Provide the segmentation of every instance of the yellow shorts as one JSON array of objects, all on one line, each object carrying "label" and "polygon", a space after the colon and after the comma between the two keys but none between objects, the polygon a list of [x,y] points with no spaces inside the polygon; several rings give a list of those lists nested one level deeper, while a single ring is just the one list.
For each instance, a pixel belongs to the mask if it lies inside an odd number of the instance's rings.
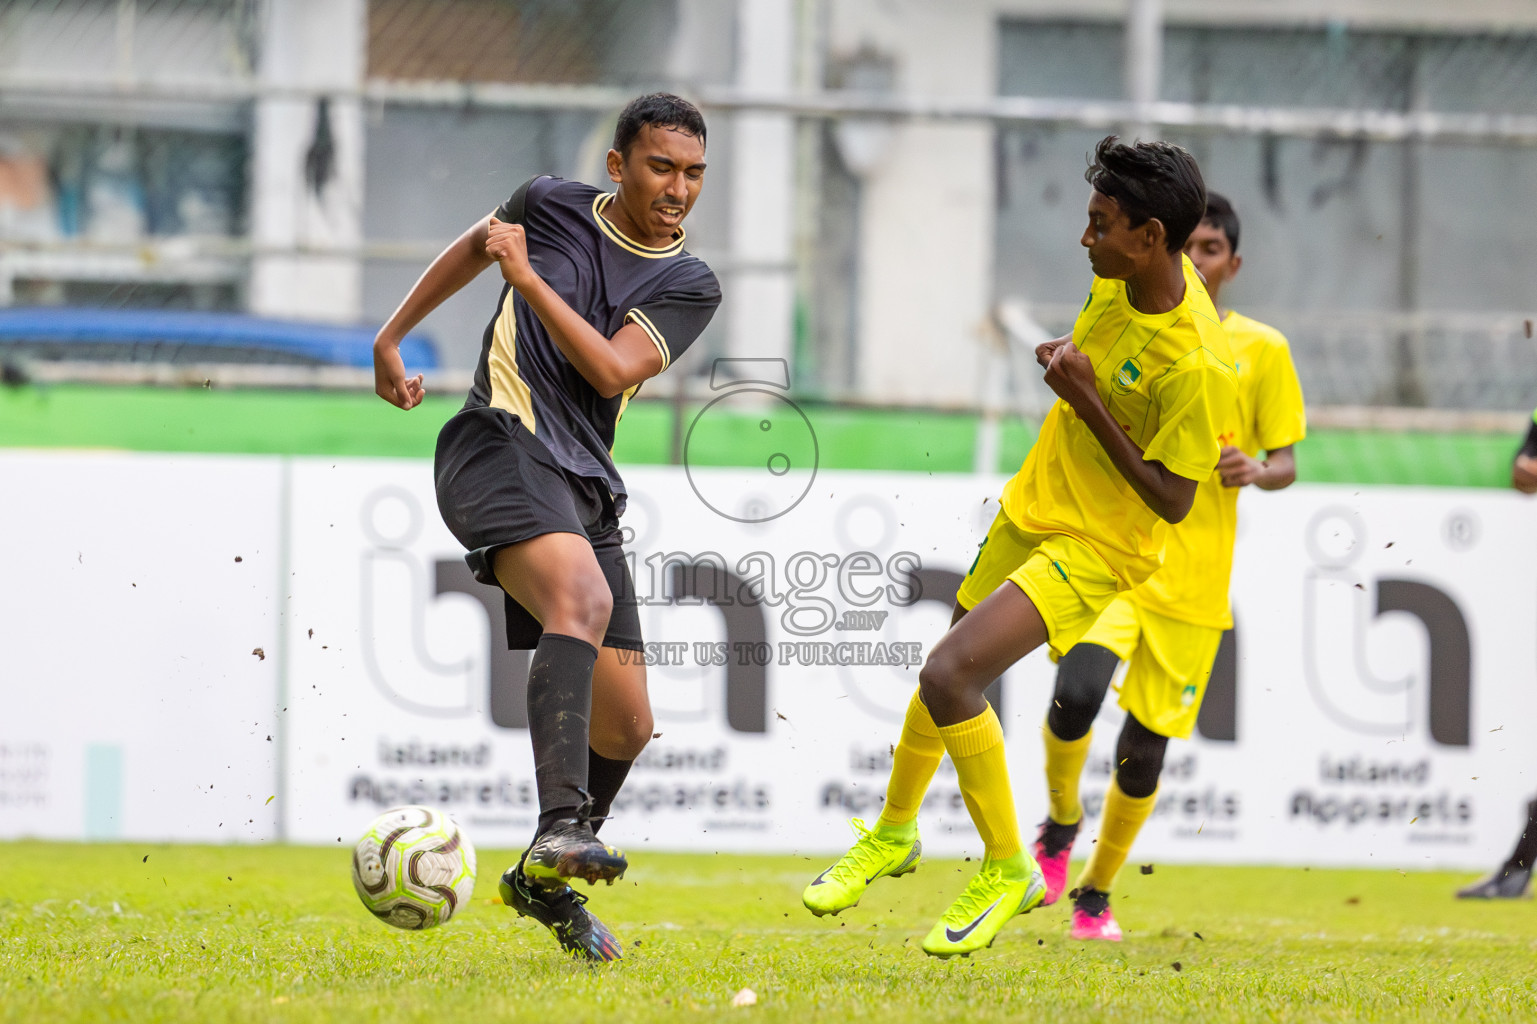
[{"label": "yellow shorts", "polygon": [[1119,705],[1154,733],[1173,738],[1188,738],[1193,732],[1223,631],[1219,628],[1196,625],[1160,615],[1137,605],[1126,593],[1118,596],[1080,640],[1111,650],[1128,666],[1119,688]]},{"label": "yellow shorts", "polygon": [[1036,534],[1023,531],[1001,509],[981,544],[977,558],[957,591],[957,603],[969,611],[1007,581],[1019,587],[1030,599],[1046,624],[1050,650],[1059,657],[1076,644],[1118,593],[1120,582],[1103,559],[1084,543],[1064,534]]}]

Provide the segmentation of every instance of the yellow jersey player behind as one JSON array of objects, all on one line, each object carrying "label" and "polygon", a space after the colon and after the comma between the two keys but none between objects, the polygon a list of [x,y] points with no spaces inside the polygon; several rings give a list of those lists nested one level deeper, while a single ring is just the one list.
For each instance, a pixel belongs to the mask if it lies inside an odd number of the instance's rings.
[{"label": "yellow jersey player behind", "polygon": [[1095,720],[1119,661],[1129,663],[1118,701],[1127,714],[1117,744],[1114,774],[1104,800],[1099,836],[1073,890],[1072,938],[1119,940],[1122,934],[1109,905],[1109,893],[1139,831],[1152,812],[1168,738],[1191,736],[1223,632],[1232,626],[1228,594],[1240,487],[1281,490],[1296,478],[1292,446],[1306,435],[1303,397],[1286,339],[1276,330],[1221,306],[1221,290],[1239,271],[1239,220],[1225,197],[1208,192],[1205,217],[1191,234],[1184,250],[1204,276],[1231,350],[1238,379],[1238,402],[1220,417],[1221,458],[1213,472],[1202,481],[1189,516],[1169,531],[1163,566],[1148,582],[1115,598],[1077,645],[1061,657],[1044,729],[1049,812],[1031,849],[1047,877],[1046,903],[1055,902],[1066,886],[1069,856],[1083,816],[1078,787]]},{"label": "yellow jersey player behind", "polygon": [[856,845],[805,889],[802,901],[818,916],[855,906],[870,881],[916,869],[922,854],[916,815],[942,756],[949,753],[966,806],[986,848],[981,868],[924,939],[923,950],[935,956],[966,955],[990,945],[1008,919],[1041,903],[1045,879],[1020,837],[999,718],[982,694],[991,681],[1042,643],[1060,655],[1073,647],[1117,594],[1143,582],[1160,566],[1167,523],[1182,520],[1219,458],[1218,433],[1236,399],[1236,382],[1224,333],[1206,289],[1181,247],[1205,214],[1206,192],[1196,161],[1184,149],[1162,142],[1123,144],[1112,135],[1098,145],[1085,177],[1093,187],[1082,237],[1095,278],[1071,335],[1038,346],[1037,357],[1058,400],[1048,412],[1032,451],[1002,494],[1002,507],[959,591],[950,629],[930,652],[907,712],[879,821],[873,829],[855,820]]}]

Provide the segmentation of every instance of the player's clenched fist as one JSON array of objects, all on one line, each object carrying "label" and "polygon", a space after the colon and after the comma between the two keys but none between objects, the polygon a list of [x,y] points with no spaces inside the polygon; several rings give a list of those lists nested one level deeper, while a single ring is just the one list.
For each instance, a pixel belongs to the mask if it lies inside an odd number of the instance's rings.
[{"label": "player's clenched fist", "polygon": [[1265,469],[1264,463],[1233,446],[1221,447],[1217,470],[1220,475],[1222,484],[1227,487],[1240,487],[1249,485],[1260,479]]},{"label": "player's clenched fist", "polygon": [[1048,367],[1055,352],[1063,345],[1071,341],[1070,336],[1055,339],[1042,343],[1036,347],[1035,352],[1038,363],[1043,369]]},{"label": "player's clenched fist", "polygon": [[384,336],[382,332],[375,342],[373,351],[376,382],[376,395],[404,410],[410,410],[420,403],[425,394],[422,374],[407,379],[402,359],[398,351],[399,341]]},{"label": "player's clenched fist", "polygon": [[1046,364],[1044,379],[1053,392],[1076,409],[1081,402],[1097,396],[1092,361],[1069,340],[1055,345]]},{"label": "player's clenched fist", "polygon": [[490,218],[486,246],[486,254],[500,264],[504,279],[516,288],[521,280],[526,280],[524,275],[531,272],[527,251],[526,236],[522,225],[502,223],[494,216]]}]

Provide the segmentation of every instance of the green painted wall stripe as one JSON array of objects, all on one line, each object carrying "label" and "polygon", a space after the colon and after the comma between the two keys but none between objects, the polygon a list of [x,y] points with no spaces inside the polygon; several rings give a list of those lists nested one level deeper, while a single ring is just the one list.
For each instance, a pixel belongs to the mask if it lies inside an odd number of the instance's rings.
[{"label": "green painted wall stripe", "polygon": [[0,447],[108,448],[139,451],[224,453],[431,456],[437,428],[461,403],[442,398],[432,399],[411,413],[402,413],[372,395],[298,392],[185,390],[56,386],[0,390]]},{"label": "green painted wall stripe", "polygon": [[1363,430],[1317,430],[1296,447],[1299,481],[1319,483],[1345,483],[1508,488],[1512,462],[1521,439],[1482,434],[1380,432]]},{"label": "green painted wall stripe", "polygon": [[[460,397],[433,397],[406,414],[365,393],[185,390],[64,385],[0,390],[0,447],[114,449],[139,451],[404,457],[431,458],[439,425],[459,408]],[[1317,430],[1298,447],[1299,478],[1307,482],[1504,487],[1519,439],[1477,434],[1391,433],[1356,430]],[[974,415],[900,410],[863,410],[807,405],[802,407],[817,434],[823,468],[945,472],[971,471],[978,421]],[[674,430],[672,406],[664,402],[636,402],[627,410],[614,453],[621,464],[665,464],[671,461]],[[736,465],[756,456],[757,414],[712,415],[712,430],[696,432],[688,454],[697,465]],[[1015,469],[1035,437],[1034,425],[1014,420],[1003,424],[998,471]],[[684,412],[684,434],[701,406],[689,405]]]}]

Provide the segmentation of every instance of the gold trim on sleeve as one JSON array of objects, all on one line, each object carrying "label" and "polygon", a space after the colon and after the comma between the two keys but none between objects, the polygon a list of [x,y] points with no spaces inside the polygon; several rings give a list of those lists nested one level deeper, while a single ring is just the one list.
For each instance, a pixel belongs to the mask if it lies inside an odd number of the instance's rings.
[{"label": "gold trim on sleeve", "polygon": [[624,320],[627,323],[635,323],[643,329],[662,357],[663,363],[660,372],[665,371],[671,363],[670,350],[667,345],[665,338],[643,311],[637,308],[633,308],[626,313]]}]

